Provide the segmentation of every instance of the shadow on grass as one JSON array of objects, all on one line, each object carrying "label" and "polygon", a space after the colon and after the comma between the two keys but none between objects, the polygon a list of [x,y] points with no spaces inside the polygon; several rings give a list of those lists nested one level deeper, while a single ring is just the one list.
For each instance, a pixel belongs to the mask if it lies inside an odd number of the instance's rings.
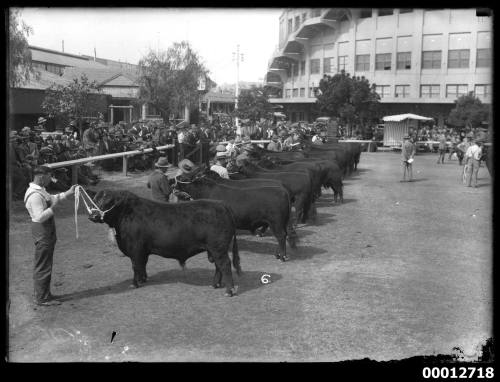
[{"label": "shadow on grass", "polygon": [[[299,260],[306,260],[318,255],[329,252],[321,248],[310,246],[301,245],[300,238],[302,237],[298,231],[299,241],[296,249],[291,249],[287,242],[287,254],[290,258],[290,261]],[[238,239],[239,250],[247,251],[252,253],[268,255],[274,257],[274,253],[278,245],[274,243],[259,242],[253,241],[249,241],[242,239]]]},{"label": "shadow on grass", "polygon": [[[186,270],[177,269],[162,271],[149,276],[147,282],[140,287],[145,288],[154,285],[164,285],[176,283],[180,283],[203,287],[211,287],[215,270],[215,265],[213,269],[197,268],[186,268]],[[114,284],[62,295],[57,298],[61,301],[72,301],[85,298],[124,293],[133,290],[132,283],[132,278]],[[283,278],[280,274],[249,270],[247,271],[243,270],[241,275],[237,276],[235,271],[232,269],[233,279],[238,286],[238,295],[263,286],[260,282],[261,276],[265,273],[270,274],[271,278],[274,282]],[[129,274],[132,275],[132,269]]]}]

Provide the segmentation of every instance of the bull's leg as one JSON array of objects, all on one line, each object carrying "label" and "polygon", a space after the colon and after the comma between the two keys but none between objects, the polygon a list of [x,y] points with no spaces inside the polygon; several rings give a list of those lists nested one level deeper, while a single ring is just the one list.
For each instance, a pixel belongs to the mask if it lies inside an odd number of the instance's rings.
[{"label": "bull's leg", "polygon": [[295,229],[291,223],[291,219],[290,218],[287,224],[287,240],[291,248],[295,249],[296,248],[297,248],[296,244],[299,240],[299,238],[297,234]]},{"label": "bull's leg", "polygon": [[278,241],[278,246],[275,252],[275,257],[281,261],[283,262],[289,260],[289,257],[287,256],[286,249],[286,242],[287,234],[284,228],[286,227],[278,227],[274,225],[271,225],[271,229],[274,235]]},{"label": "bull's leg", "polygon": [[133,281],[131,287],[139,288],[139,268],[137,263],[137,259],[135,259],[132,257],[130,257],[131,259],[134,276],[133,277]]},{"label": "bull's leg", "polygon": [[216,266],[222,274],[222,280],[225,285],[226,289],[225,296],[232,296],[236,294],[234,286],[234,282],[232,277],[231,268],[231,264],[227,250],[228,249],[222,250],[214,250],[213,253]]},{"label": "bull's leg", "polygon": [[214,259],[213,254],[209,251],[207,251],[209,260],[211,263],[215,263],[215,271],[212,285],[214,289],[215,288],[220,288],[225,286],[222,282],[222,273]]},{"label": "bull's leg", "polygon": [[146,282],[147,280],[147,276],[146,267],[148,260],[149,256],[147,255],[141,259],[139,266],[139,283],[142,284]]}]

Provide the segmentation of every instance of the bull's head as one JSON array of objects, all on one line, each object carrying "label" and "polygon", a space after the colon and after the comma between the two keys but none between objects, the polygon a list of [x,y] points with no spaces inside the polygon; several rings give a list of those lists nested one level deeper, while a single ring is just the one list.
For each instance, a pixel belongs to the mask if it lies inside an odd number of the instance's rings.
[{"label": "bull's head", "polygon": [[103,190],[94,195],[93,201],[99,209],[92,208],[89,216],[89,220],[96,223],[104,223],[104,219],[105,213],[113,208],[117,203],[117,198],[114,191],[107,190]]}]

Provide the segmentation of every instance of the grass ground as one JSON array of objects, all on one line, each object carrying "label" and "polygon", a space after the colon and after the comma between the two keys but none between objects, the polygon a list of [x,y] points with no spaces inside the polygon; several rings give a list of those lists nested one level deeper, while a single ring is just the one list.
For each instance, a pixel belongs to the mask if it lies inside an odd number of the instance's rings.
[{"label": "grass ground", "polygon": [[[209,286],[214,270],[204,254],[190,259],[184,273],[175,260],[151,256],[148,265],[149,282],[143,287],[131,290],[132,264],[107,240],[107,226],[89,222],[82,206],[78,215],[79,239],[75,238],[73,203],[69,201],[57,211],[58,242],[56,246],[53,275],[53,293],[63,296],[62,306],[34,308],[31,303],[33,247],[28,216],[22,202],[11,203],[9,230],[9,360],[18,362],[67,361],[334,361],[367,358],[376,360],[401,359],[417,355],[450,354],[454,346],[470,348],[492,335],[492,182],[485,168],[480,168],[479,188],[466,188],[461,183],[460,168],[455,160],[437,166],[435,155],[418,155],[414,164],[415,183],[400,183],[401,171],[399,155],[391,152],[362,153],[358,173],[345,180],[345,204],[335,206],[332,193],[325,193],[318,203],[318,222],[300,227],[297,232],[301,240],[296,251],[290,250],[291,261],[282,264],[272,256],[275,243],[272,237],[257,238],[242,232],[238,237],[243,275],[236,279],[239,286],[239,295],[230,299]],[[136,174],[127,178],[116,176],[102,181],[97,188],[125,188],[149,198],[145,175]],[[262,274],[269,274],[271,283],[261,284]]]}]

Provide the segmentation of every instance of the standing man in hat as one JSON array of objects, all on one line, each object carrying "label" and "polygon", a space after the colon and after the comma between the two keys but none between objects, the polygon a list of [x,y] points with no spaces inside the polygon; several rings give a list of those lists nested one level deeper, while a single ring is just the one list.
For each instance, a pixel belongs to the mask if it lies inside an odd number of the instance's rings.
[{"label": "standing man in hat", "polygon": [[156,169],[153,172],[149,177],[147,184],[147,187],[151,189],[152,195],[153,200],[168,203],[172,190],[169,184],[167,175],[167,171],[171,166],[166,157],[160,157],[155,164]]},{"label": "standing man in hat", "polygon": [[478,187],[477,186],[478,173],[480,165],[480,162],[482,154],[482,140],[473,140],[473,144],[467,150],[465,154],[465,166],[467,167],[466,176],[466,183],[467,187],[472,187],[472,179],[474,179],[474,188]]},{"label": "standing man in hat", "polygon": [[220,177],[226,179],[230,179],[229,176],[227,168],[226,170],[227,160],[227,154],[224,152],[217,152],[216,155],[216,163],[210,167],[210,170],[218,173]]},{"label": "standing man in hat", "polygon": [[408,172],[408,180],[410,183],[413,179],[412,172],[412,164],[416,152],[416,148],[414,144],[410,140],[410,136],[406,135],[403,139],[402,150],[401,158],[403,162],[403,168],[404,170],[402,182],[406,182],[406,175]]},{"label": "standing man in hat", "polygon": [[54,216],[54,211],[61,200],[65,200],[69,196],[74,194],[75,184],[65,192],[54,195],[49,194],[45,188],[52,182],[52,171],[49,167],[43,166],[37,166],[34,171],[34,180],[29,185],[24,197],[25,206],[29,213],[32,221],[32,232],[35,244],[34,279],[34,300],[35,304],[44,306],[61,305],[50,292],[50,285],[52,269],[54,248],[57,240]]},{"label": "standing man in hat", "polygon": [[38,127],[42,129],[40,130],[45,130],[45,125],[47,121],[44,117],[39,117],[37,123],[38,123]]}]

